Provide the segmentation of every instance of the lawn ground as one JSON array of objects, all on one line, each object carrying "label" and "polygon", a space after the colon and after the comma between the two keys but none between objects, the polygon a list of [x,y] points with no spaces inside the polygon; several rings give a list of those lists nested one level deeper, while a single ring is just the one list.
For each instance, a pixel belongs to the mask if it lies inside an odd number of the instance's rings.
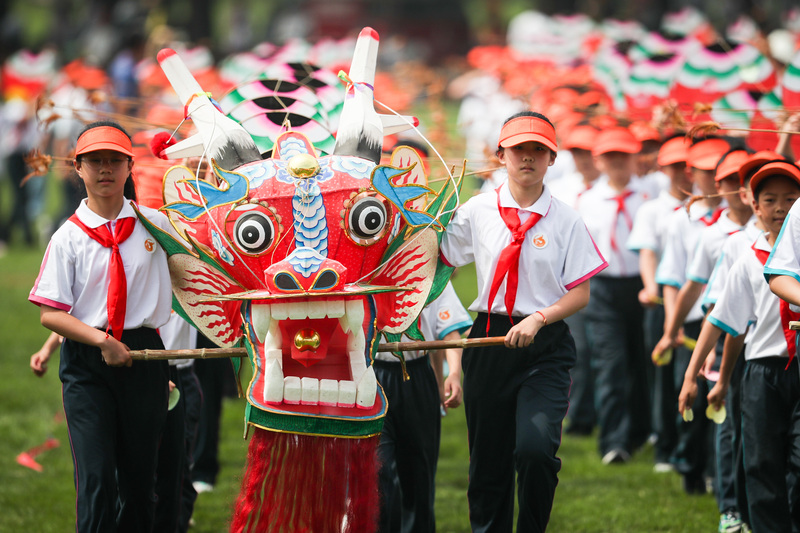
[{"label": "lawn ground", "polygon": [[[74,492],[67,432],[61,417],[60,383],[57,374],[57,355],[53,360],[50,371],[42,378],[36,378],[28,368],[29,356],[41,346],[48,333],[38,322],[38,309],[25,300],[36,277],[43,249],[28,250],[12,247],[0,260],[0,293],[4,296],[0,310],[0,377],[0,532],[64,532],[74,529]],[[706,532],[716,531],[718,516],[712,495],[687,497],[683,492],[678,474],[653,474],[652,448],[645,446],[627,465],[602,467],[597,454],[595,437],[565,437],[560,452],[563,466],[549,530],[563,532]],[[466,495],[468,462],[466,432],[463,409],[455,409],[444,418],[438,476],[436,505],[438,530],[445,533],[469,531]],[[213,492],[200,495],[196,508],[194,533],[215,533],[225,531],[243,467],[247,444],[242,438],[243,399],[230,398],[225,401],[221,449],[222,469],[217,487]],[[40,454],[36,459],[42,467],[42,473],[19,465],[15,459],[18,454],[44,442],[50,436],[56,437],[61,446]],[[471,301],[473,283],[470,270],[463,270],[455,277],[456,288],[466,305]]]}]

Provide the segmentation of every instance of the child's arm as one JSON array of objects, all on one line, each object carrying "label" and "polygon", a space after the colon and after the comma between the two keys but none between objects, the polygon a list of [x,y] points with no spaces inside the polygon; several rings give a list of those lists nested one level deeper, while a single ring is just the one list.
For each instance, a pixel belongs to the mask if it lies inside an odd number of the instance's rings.
[{"label": "child's arm", "polygon": [[714,406],[718,411],[724,402],[736,362],[741,353],[744,346],[745,339],[745,335],[740,335],[735,337],[728,335],[725,341],[724,345],[719,378],[714,386],[708,394],[707,398],[709,404]]},{"label": "child's arm", "polygon": [[709,353],[714,347],[722,332],[722,330],[710,322],[706,320],[703,325],[686,372],[685,372],[683,384],[679,396],[679,412],[682,414],[684,410],[692,406],[697,396],[697,377]]},{"label": "child's arm", "polygon": [[52,355],[60,345],[63,339],[60,335],[52,331],[41,348],[31,356],[30,363],[30,367],[36,376],[41,377],[47,372],[47,364]]},{"label": "child's arm", "polygon": [[675,347],[680,324],[674,327],[675,307],[678,291],[675,286],[665,284],[663,287],[663,297],[664,313],[665,317],[662,338],[658,341],[650,357],[655,361],[659,358],[662,353],[671,348]]},{"label": "child's arm", "polygon": [[[444,354],[448,364],[449,373],[444,382],[444,404],[445,408],[456,408],[461,405],[463,398],[463,392],[461,383],[462,373],[461,361],[462,353],[462,348],[447,348]],[[459,339],[461,338],[460,332],[454,331],[445,336],[444,340]]]},{"label": "child's arm", "polygon": [[788,275],[778,275],[772,274],[769,279],[769,284],[770,290],[780,298],[791,304],[800,306],[800,281]]},{"label": "child's arm", "polygon": [[104,361],[110,366],[131,366],[132,362],[128,347],[113,337],[98,329],[89,326],[65,311],[42,304],[40,308],[40,319],[43,326],[69,339],[99,348]]},{"label": "child's arm", "polygon": [[587,280],[571,288],[568,292],[552,305],[530,315],[512,327],[505,337],[505,346],[512,348],[524,347],[530,345],[538,332],[545,324],[545,320],[550,324],[568,317],[588,305],[590,289],[590,280]]},{"label": "child's arm", "polygon": [[[431,352],[431,362],[437,381],[439,388],[439,392],[442,404],[446,409],[459,407],[462,402],[463,395],[461,383],[462,370],[461,369],[461,354],[462,350],[459,348],[448,348]],[[447,334],[442,340],[457,340],[461,338],[461,334],[456,329]],[[449,372],[446,378],[443,377],[443,362],[446,358]]]},{"label": "child's arm", "polygon": [[650,307],[655,305],[658,297],[658,285],[656,281],[656,272],[658,264],[658,259],[655,251],[650,249],[642,248],[639,252],[640,275],[643,283],[643,288],[639,293],[639,301],[644,306]]},{"label": "child's arm", "polygon": [[[778,136],[778,142],[775,149],[776,152],[794,162],[795,158],[791,144],[791,142],[793,135],[789,133],[780,133]],[[796,113],[792,115],[782,124],[781,129],[782,132],[793,132],[800,131],[800,113]]]}]

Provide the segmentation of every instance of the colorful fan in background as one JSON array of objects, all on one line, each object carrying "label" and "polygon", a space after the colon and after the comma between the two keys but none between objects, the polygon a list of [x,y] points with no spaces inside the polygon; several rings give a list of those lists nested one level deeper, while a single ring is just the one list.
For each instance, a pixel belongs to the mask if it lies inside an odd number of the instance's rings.
[{"label": "colorful fan in background", "polygon": [[622,91],[626,100],[628,113],[633,118],[647,121],[652,113],[652,108],[669,97],[671,86],[676,73],[680,70],[683,64],[683,58],[675,54],[650,56],[633,64],[630,70],[629,76],[622,84]]},{"label": "colorful fan in background", "polygon": [[220,100],[220,109],[229,117],[242,125],[253,138],[260,152],[266,157],[270,154],[279,135],[289,129],[301,132],[313,143],[316,149],[326,155],[331,154],[335,142],[328,114],[324,109],[317,95],[311,90],[294,82],[275,79],[258,79],[236,87]]},{"label": "colorful fan in background", "polygon": [[290,63],[264,62],[260,78],[236,86],[220,100],[220,107],[225,114],[242,125],[253,137],[259,150],[265,157],[271,152],[276,138],[288,128],[303,133],[323,155],[329,155],[333,150],[335,139],[332,132],[336,132],[344,101],[344,93],[338,78],[331,71],[306,63]]},{"label": "colorful fan in background", "polygon": [[670,97],[684,104],[711,103],[727,94],[740,89],[753,89],[763,93],[770,90],[778,83],[775,71],[763,55],[751,45],[739,43],[723,42],[700,48],[687,56],[684,65],[677,73]]},{"label": "colorful fan in background", "polygon": [[797,50],[783,75],[782,84],[782,98],[783,104],[789,112],[800,112],[800,50]]},{"label": "colorful fan in background", "polygon": [[683,57],[689,54],[692,49],[699,46],[698,41],[691,37],[679,34],[673,34],[663,31],[659,32],[648,32],[641,40],[634,43],[631,47],[629,53],[629,57],[636,63],[650,59],[654,56],[666,56],[675,55]]},{"label": "colorful fan in background", "polygon": [[[266,57],[255,51],[249,51],[230,55],[221,61],[218,69],[220,78],[224,83],[234,87],[261,77],[269,62]],[[269,54],[269,49],[265,51]]]},{"label": "colorful fan in background", "polygon": [[616,45],[611,46],[605,46],[598,52],[592,65],[592,73],[595,79],[603,88],[611,100],[612,105],[616,111],[624,111],[627,107],[623,86],[629,79],[631,64],[624,52]]},{"label": "colorful fan in background", "polygon": [[327,68],[323,68],[313,64],[302,62],[278,63],[273,62],[265,69],[263,77],[291,81],[311,89],[318,97],[322,107],[328,115],[334,132],[336,131],[344,102],[345,91],[342,90],[342,84],[335,73]]}]

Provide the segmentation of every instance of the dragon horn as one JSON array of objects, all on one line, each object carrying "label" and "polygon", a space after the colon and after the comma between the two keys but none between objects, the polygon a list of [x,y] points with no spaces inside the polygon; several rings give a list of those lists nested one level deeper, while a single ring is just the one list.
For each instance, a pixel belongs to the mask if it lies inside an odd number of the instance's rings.
[{"label": "dragon horn", "polygon": [[350,69],[346,97],[341,116],[333,153],[337,155],[356,156],[371,160],[376,163],[380,162],[383,137],[383,128],[381,120],[374,107],[374,82],[379,42],[379,36],[374,29],[367,27],[359,33]]},{"label": "dragon horn", "polygon": [[193,136],[163,151],[164,155],[178,157],[187,155],[187,147],[196,147],[188,150],[193,155],[206,154],[209,162],[214,159],[222,169],[232,170],[249,162],[261,160],[261,155],[252,138],[243,127],[223,114],[214,104],[209,97],[202,89],[184,63],[173,49],[160,50],[157,57],[161,67],[185,108],[186,115],[191,117],[198,131],[199,139]]}]

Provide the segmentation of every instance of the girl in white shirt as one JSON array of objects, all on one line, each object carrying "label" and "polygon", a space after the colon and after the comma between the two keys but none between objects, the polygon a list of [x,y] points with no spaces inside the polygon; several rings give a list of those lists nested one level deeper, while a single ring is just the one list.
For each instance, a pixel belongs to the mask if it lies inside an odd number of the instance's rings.
[{"label": "girl in white shirt", "polygon": [[478,313],[469,337],[505,336],[505,346],[464,349],[463,355],[464,399],[469,433],[470,465],[468,493],[472,530],[512,531],[514,504],[514,475],[516,470],[519,489],[518,531],[544,531],[548,523],[561,462],[556,454],[560,444],[562,423],[567,411],[570,381],[569,372],[576,359],[574,342],[563,320],[585,306],[589,297],[589,278],[607,266],[581,219],[573,209],[553,197],[542,180],[557,154],[555,129],[547,118],[537,113],[525,112],[509,117],[501,131],[497,154],[508,173],[508,181],[493,191],[475,196],[461,206],[448,226],[441,247],[442,259],[454,267],[476,262],[478,297],[469,309]]},{"label": "girl in white shirt", "polygon": [[[133,152],[130,137],[117,123],[104,121],[88,125],[77,139],[74,168],[86,187],[87,196],[70,219],[52,236],[29,300],[40,306],[41,324],[64,337],[59,372],[75,470],[77,530],[83,532],[152,531],[155,505],[154,484],[158,443],[167,410],[168,386],[167,361],[132,363],[129,349],[164,349],[156,329],[168,321],[171,308],[171,287],[166,254],[138,219],[132,197]],[[164,215],[142,206],[141,212],[166,231],[173,231]],[[37,365],[48,363],[40,358]]]}]

